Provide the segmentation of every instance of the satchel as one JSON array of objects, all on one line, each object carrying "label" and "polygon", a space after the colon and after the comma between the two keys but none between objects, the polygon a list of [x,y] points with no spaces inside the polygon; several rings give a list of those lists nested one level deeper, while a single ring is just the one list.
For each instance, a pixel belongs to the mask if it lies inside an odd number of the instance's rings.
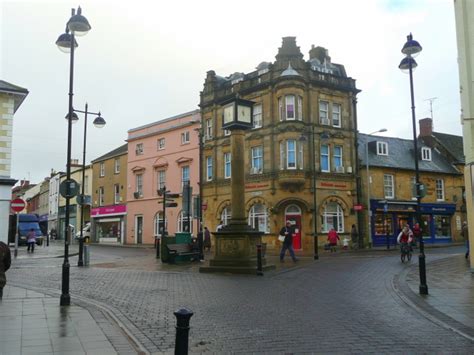
[{"label": "satchel", "polygon": [[280,242],[284,242],[285,238],[285,236],[284,235],[280,235],[279,234],[278,239]]}]

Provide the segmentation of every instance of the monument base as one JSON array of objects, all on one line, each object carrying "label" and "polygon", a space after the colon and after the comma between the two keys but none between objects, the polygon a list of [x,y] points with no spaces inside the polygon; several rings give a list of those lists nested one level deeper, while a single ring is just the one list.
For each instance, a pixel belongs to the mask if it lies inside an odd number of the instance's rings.
[{"label": "monument base", "polygon": [[[199,271],[203,273],[220,272],[240,274],[257,274],[257,245],[261,244],[261,240],[262,232],[256,231],[248,226],[246,221],[231,221],[231,223],[218,232],[214,233],[215,239],[215,253],[214,258],[210,260],[209,266],[200,267]],[[265,257],[262,251],[262,271],[274,269],[276,265],[267,265]]]}]

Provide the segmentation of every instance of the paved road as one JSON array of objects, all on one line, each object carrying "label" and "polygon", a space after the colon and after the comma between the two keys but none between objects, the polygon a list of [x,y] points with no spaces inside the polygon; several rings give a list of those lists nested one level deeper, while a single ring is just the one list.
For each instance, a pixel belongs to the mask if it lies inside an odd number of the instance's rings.
[{"label": "paved road", "polygon": [[[191,320],[190,352],[277,353],[409,353],[442,353],[473,354],[474,343],[433,323],[405,304],[393,289],[393,278],[410,266],[399,263],[399,257],[394,253],[361,254],[349,256],[324,256],[317,262],[303,261],[301,267],[284,268],[263,277],[203,274],[196,273],[193,268],[159,268],[153,258],[153,250],[132,250],[127,258],[127,251],[103,248],[94,252],[101,267],[75,268],[71,270],[71,298],[88,299],[109,309],[150,352],[169,352],[174,349],[175,323],[173,311],[185,305],[195,313]],[[12,284],[54,292],[60,289],[62,259],[44,259],[40,260],[16,260],[9,276]],[[457,247],[428,252],[428,261],[461,252]],[[75,265],[76,260],[72,259],[70,264]]]}]

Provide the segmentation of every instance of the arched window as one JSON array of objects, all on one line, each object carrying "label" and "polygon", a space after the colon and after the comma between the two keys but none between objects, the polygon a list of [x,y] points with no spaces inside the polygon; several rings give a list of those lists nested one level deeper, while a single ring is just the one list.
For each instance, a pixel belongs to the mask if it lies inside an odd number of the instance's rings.
[{"label": "arched window", "polygon": [[249,214],[249,225],[261,232],[268,233],[270,232],[269,227],[267,210],[263,204],[258,203],[253,205],[250,209]]},{"label": "arched window", "polygon": [[289,205],[286,209],[285,214],[301,214],[301,209],[296,205]]},{"label": "arched window", "polygon": [[154,218],[154,236],[157,237],[157,236],[161,238],[163,235],[164,230],[163,217],[163,213],[161,212],[157,212]]},{"label": "arched window", "polygon": [[333,227],[338,233],[344,232],[344,218],[343,211],[340,205],[336,202],[330,202],[326,204],[325,209],[323,213],[322,220],[322,232],[328,232]]},{"label": "arched window", "polygon": [[221,219],[223,223],[223,225],[228,225],[230,221],[231,217],[231,208],[229,205],[222,210],[221,217]]},{"label": "arched window", "polygon": [[[178,219],[177,232],[192,232],[193,228],[192,222],[193,224],[192,218],[191,216],[187,217],[185,211],[180,211],[180,213],[178,215]],[[188,227],[188,218],[189,220],[189,230]]]}]

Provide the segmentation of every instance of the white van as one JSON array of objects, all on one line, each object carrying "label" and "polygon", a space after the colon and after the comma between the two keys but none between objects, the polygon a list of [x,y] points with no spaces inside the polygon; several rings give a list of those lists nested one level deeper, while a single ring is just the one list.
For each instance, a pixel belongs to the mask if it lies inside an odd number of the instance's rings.
[{"label": "white van", "polygon": [[[83,238],[90,238],[91,234],[91,224],[89,221],[85,226],[82,231],[83,235]],[[75,237],[76,239],[80,238],[80,231],[76,233]]]}]

